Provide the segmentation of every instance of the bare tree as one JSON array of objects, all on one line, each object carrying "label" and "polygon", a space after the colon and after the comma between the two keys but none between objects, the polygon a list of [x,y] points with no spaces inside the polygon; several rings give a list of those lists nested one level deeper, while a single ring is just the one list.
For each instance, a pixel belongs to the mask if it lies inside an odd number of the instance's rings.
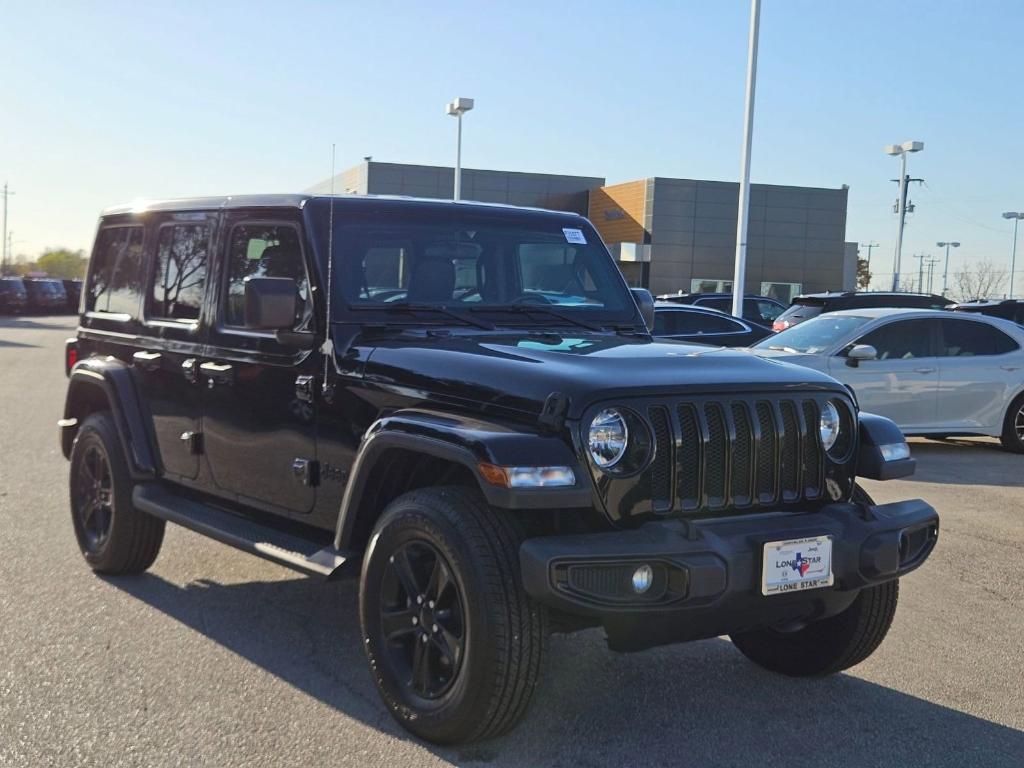
[{"label": "bare tree", "polygon": [[996,267],[990,260],[980,260],[972,264],[964,270],[954,274],[954,297],[960,301],[966,301],[976,299],[1003,298],[1008,282],[1008,276],[1006,271]]}]

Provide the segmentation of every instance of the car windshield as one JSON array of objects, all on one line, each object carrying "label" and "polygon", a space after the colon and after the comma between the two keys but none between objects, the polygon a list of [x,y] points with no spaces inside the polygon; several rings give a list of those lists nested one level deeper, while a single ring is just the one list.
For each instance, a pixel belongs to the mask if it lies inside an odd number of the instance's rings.
[{"label": "car windshield", "polygon": [[454,206],[451,212],[417,211],[359,213],[355,217],[349,209],[334,229],[334,299],[344,311],[363,316],[392,310],[397,322],[450,322],[475,318],[482,322],[513,324],[612,324],[641,322],[625,282],[595,232],[581,222],[546,215],[506,217]]},{"label": "car windshield", "polygon": [[833,346],[839,340],[852,331],[866,323],[871,318],[860,316],[838,315],[834,313],[826,313],[768,337],[753,346],[758,349],[779,350],[798,353],[815,354],[825,351]]}]

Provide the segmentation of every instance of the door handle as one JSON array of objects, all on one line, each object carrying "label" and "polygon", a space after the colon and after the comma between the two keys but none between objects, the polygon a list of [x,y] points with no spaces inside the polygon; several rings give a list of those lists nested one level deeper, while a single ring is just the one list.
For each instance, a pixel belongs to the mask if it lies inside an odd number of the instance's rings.
[{"label": "door handle", "polygon": [[144,370],[149,371],[157,371],[161,366],[161,361],[162,357],[160,353],[141,350],[133,353],[133,363]]},{"label": "door handle", "polygon": [[935,372],[936,369],[933,367],[921,367],[914,369],[914,371],[921,374],[927,374]]},{"label": "door handle", "polygon": [[220,364],[208,361],[203,363],[199,367],[202,375],[207,378],[207,386],[211,389],[218,385],[228,385],[232,383],[233,379],[233,366],[229,364]]}]

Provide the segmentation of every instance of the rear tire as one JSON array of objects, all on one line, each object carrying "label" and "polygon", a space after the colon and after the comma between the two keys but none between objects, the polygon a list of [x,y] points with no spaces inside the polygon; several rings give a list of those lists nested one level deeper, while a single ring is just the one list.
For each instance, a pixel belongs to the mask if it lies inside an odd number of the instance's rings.
[{"label": "rear tire", "polygon": [[[748,659],[768,670],[795,677],[823,676],[836,673],[861,663],[880,646],[891,626],[898,602],[899,582],[895,579],[878,585],[862,589],[849,607],[834,616],[813,622],[796,631],[784,632],[773,629],[764,629],[730,635],[733,643]],[[872,504],[871,497],[858,487],[854,487],[853,498],[854,502]]]},{"label": "rear tire", "polygon": [[1005,450],[1017,453],[1024,453],[1024,393],[1015,398],[1009,407],[1004,418],[1004,423],[1000,441]]},{"label": "rear tire", "polygon": [[81,426],[75,438],[71,451],[69,484],[72,521],[80,549],[87,563],[95,572],[112,575],[143,572],[155,561],[163,540],[165,522],[136,509],[132,502],[133,485],[125,460],[120,440],[110,414],[106,412],[97,412],[90,415]]},{"label": "rear tire", "polygon": [[412,491],[391,502],[375,527],[363,562],[359,607],[364,644],[376,686],[387,708],[399,723],[416,736],[441,745],[492,738],[509,730],[524,714],[538,679],[546,633],[546,612],[526,595],[521,583],[518,550],[522,535],[510,514],[491,509],[476,489],[444,487]]}]

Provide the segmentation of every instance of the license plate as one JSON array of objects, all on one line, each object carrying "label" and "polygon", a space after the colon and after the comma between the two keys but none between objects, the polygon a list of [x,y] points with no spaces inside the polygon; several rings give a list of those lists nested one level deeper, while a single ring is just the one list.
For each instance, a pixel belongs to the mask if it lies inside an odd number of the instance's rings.
[{"label": "license plate", "polygon": [[834,579],[831,564],[832,541],[828,535],[764,543],[761,591],[766,596],[825,587],[833,585]]}]

